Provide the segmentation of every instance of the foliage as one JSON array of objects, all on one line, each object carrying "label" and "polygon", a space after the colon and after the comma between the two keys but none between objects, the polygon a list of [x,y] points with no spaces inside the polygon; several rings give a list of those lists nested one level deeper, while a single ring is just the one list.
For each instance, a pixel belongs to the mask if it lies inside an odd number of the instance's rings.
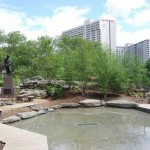
[{"label": "foliage", "polygon": [[58,99],[62,97],[62,90],[63,90],[62,86],[58,85],[53,86],[55,87],[47,86],[46,87],[46,92],[48,96],[52,96],[53,98]]},{"label": "foliage", "polygon": [[4,86],[3,85],[3,81],[1,79],[0,81],[0,87]]},{"label": "foliage", "polygon": [[54,89],[54,95],[55,99],[58,99],[62,97],[62,90],[63,90],[62,86],[58,85],[56,85]]},{"label": "foliage", "polygon": [[[97,90],[104,93],[106,98],[108,92],[115,92],[119,93],[126,92],[126,93],[131,91],[138,87],[149,86],[150,80],[150,60],[146,62],[145,66],[140,63],[139,59],[134,57],[130,54],[125,54],[121,62],[116,55],[112,53],[109,49],[105,48],[99,43],[88,41],[83,39],[79,37],[71,38],[63,35],[57,38],[53,39],[48,36],[44,36],[40,37],[36,40],[32,40],[27,41],[26,37],[18,31],[11,32],[6,35],[4,31],[0,30],[0,72],[3,68],[3,61],[7,54],[11,55],[13,76],[15,81],[15,84],[19,84],[21,80],[34,76],[38,75],[43,77],[47,79],[64,79],[71,88],[75,81],[79,82],[80,87],[82,90],[82,94],[84,94],[90,76],[94,78],[97,85]],[[62,95],[62,88],[56,86],[54,87],[47,87],[46,90],[48,95],[52,94],[56,98],[60,98]]]},{"label": "foliage", "polygon": [[52,96],[53,92],[52,87],[50,86],[46,86],[46,92],[48,96]]}]

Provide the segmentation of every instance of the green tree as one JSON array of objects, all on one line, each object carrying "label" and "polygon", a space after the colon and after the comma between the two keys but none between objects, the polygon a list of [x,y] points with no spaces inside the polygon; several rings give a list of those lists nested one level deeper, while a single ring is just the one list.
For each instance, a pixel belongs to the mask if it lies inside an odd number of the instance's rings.
[{"label": "green tree", "polygon": [[37,61],[38,65],[38,71],[43,77],[48,78],[53,78],[57,77],[57,73],[59,66],[60,62],[57,58],[57,56],[59,57],[55,52],[53,46],[53,39],[47,36],[43,36],[39,38],[38,39],[37,43],[38,55]]},{"label": "green tree", "polygon": [[7,54],[11,55],[12,52],[16,50],[19,46],[21,44],[25,42],[26,41],[26,37],[18,31],[13,31],[15,32],[11,32],[6,35],[5,41],[7,45],[7,47],[6,45]]}]

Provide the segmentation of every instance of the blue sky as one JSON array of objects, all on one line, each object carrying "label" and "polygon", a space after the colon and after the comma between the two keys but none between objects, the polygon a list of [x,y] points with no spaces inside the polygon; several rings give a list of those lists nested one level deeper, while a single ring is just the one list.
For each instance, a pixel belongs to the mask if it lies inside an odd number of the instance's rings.
[{"label": "blue sky", "polygon": [[13,31],[20,31],[29,39],[36,39],[38,36],[47,35],[54,37],[61,34],[65,30],[78,26],[83,24],[86,19],[96,20],[101,19],[112,19],[116,20],[117,24],[117,45],[121,46],[127,43],[135,43],[146,39],[150,39],[150,0],[54,0],[0,0],[0,29],[3,30],[7,33]]}]

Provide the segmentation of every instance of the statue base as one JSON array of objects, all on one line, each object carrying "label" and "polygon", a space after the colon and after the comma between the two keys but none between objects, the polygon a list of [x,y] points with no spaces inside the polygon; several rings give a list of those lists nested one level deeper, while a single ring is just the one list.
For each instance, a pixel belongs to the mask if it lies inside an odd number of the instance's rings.
[{"label": "statue base", "polygon": [[2,88],[1,89],[1,93],[0,97],[3,98],[14,98],[15,96],[15,88],[13,86],[13,81],[12,76],[5,76],[4,79],[4,83]]}]

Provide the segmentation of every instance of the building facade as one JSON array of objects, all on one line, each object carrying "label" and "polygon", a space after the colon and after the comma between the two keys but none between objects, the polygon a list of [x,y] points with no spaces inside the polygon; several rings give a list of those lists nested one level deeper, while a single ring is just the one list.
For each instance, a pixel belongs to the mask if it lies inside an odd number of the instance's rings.
[{"label": "building facade", "polygon": [[107,48],[114,51],[115,53],[116,47],[116,22],[113,20],[109,20],[103,19],[101,20],[100,21],[101,37],[101,43],[106,46],[107,46]]},{"label": "building facade", "polygon": [[99,20],[92,22],[90,20],[86,20],[85,22],[84,20],[84,25],[82,25],[78,27],[65,31],[62,34],[68,35],[70,37],[74,37],[79,36],[84,39],[91,40],[89,41],[101,42],[103,45],[112,50],[115,52],[116,50],[116,22],[112,20]]},{"label": "building facade", "polygon": [[130,53],[132,53],[134,56],[139,57],[140,60],[143,65],[150,57],[150,39],[148,39],[143,41],[142,41],[132,45],[128,47],[127,51]]},{"label": "building facade", "polygon": [[116,47],[116,52],[120,58],[122,58],[126,52],[132,54],[134,54],[132,55],[136,57],[134,58],[139,58],[140,61],[143,65],[149,58],[150,60],[150,39],[146,39],[146,40],[139,42],[135,44],[127,43],[129,44],[127,44],[123,47]]}]

